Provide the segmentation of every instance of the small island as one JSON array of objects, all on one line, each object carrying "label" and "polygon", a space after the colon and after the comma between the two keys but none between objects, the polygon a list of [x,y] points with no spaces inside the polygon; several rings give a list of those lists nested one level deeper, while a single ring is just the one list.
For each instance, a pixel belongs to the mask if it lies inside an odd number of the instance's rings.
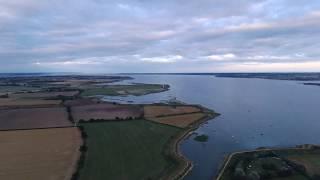
[{"label": "small island", "polygon": [[195,141],[202,142],[207,142],[209,138],[208,136],[203,134],[204,135],[198,135],[195,137],[194,138]]}]

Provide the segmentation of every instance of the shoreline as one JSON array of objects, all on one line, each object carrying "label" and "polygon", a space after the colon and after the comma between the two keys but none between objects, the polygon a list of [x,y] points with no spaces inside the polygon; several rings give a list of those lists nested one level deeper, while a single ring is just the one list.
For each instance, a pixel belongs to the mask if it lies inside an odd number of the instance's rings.
[{"label": "shoreline", "polygon": [[192,124],[187,128],[180,134],[178,134],[176,138],[170,143],[173,144],[174,152],[173,156],[178,159],[180,159],[184,165],[180,165],[185,167],[180,167],[181,169],[177,168],[178,170],[174,170],[172,174],[168,176],[168,178],[173,179],[182,179],[188,175],[192,170],[194,165],[192,161],[182,154],[180,147],[181,143],[192,135],[192,133],[191,132],[197,129],[204,123],[215,118],[220,115],[220,114],[213,111],[200,105],[194,105],[190,104],[190,106],[192,106],[197,107],[201,109],[201,112],[207,113],[207,116],[200,119]]}]

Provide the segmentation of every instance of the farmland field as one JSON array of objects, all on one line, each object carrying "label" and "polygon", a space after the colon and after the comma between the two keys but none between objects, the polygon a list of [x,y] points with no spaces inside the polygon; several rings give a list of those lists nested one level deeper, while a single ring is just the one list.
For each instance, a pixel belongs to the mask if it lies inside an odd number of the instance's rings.
[{"label": "farmland field", "polygon": [[70,97],[75,95],[79,92],[77,91],[62,91],[60,92],[42,92],[28,93],[24,93],[14,94],[10,95],[10,97],[17,98],[34,99],[41,99],[52,98],[60,96],[66,96]]},{"label": "farmland field", "polygon": [[61,100],[59,100],[59,96],[70,97],[74,96],[79,92],[77,91],[62,91],[58,92],[43,92],[23,93],[19,93],[9,94],[8,97],[4,98],[0,98],[0,106],[8,107],[17,106],[31,106],[52,105],[57,105],[61,103]]},{"label": "farmland field", "polygon": [[57,105],[61,103],[61,100],[52,100],[34,99],[29,99],[11,98],[0,98],[0,108],[2,105],[2,107],[19,106],[27,106],[44,105]]},{"label": "farmland field", "polygon": [[179,115],[175,115],[160,117],[154,117],[146,118],[149,120],[160,123],[174,126],[184,128],[192,124],[193,123],[198,121],[203,118],[207,116],[205,113],[200,112],[198,113],[192,113]]},{"label": "farmland field", "polygon": [[84,166],[80,171],[80,180],[114,179],[146,179],[150,178],[154,179],[158,179],[159,175],[165,170],[170,170],[177,166],[176,161],[164,154],[164,150],[170,139],[182,131],[181,129],[159,124],[144,120],[134,120],[132,121],[118,121],[95,123],[83,123],[84,131],[88,134],[87,143],[88,149],[85,161]]},{"label": "farmland field", "polygon": [[87,99],[82,99],[66,100],[64,103],[64,105],[69,106],[79,106],[88,105],[97,104],[97,101],[99,100],[91,99],[85,98]]},{"label": "farmland field", "polygon": [[80,106],[74,106],[72,109],[72,114],[76,121],[83,120],[98,119],[113,120],[117,118],[120,118],[125,119],[131,117],[129,118],[134,118],[142,116],[142,112],[143,112],[142,108],[138,106],[122,105],[118,105],[102,103],[100,104],[95,104]]},{"label": "farmland field", "polygon": [[79,148],[82,142],[78,128],[55,128],[51,129],[31,130],[7,131],[0,131],[0,152],[1,156],[0,167],[0,179],[7,180],[65,180],[70,179],[75,167],[79,154]]},{"label": "farmland field", "polygon": [[68,119],[67,113],[65,108],[61,107],[55,107],[51,108],[40,108],[18,109],[8,109],[0,110],[0,128],[1,130],[8,129],[26,129],[36,128],[59,127],[70,126],[72,125],[70,121]]},{"label": "farmland field", "polygon": [[154,117],[172,115],[190,113],[198,112],[202,111],[198,108],[193,106],[183,106],[179,105],[179,106],[159,105],[148,105],[144,106],[144,113],[145,117]]},{"label": "farmland field", "polygon": [[6,93],[21,92],[25,92],[39,90],[39,88],[30,87],[22,86],[0,86],[0,93]]},{"label": "farmland field", "polygon": [[85,90],[81,95],[84,96],[104,95],[115,96],[125,96],[130,95],[139,96],[148,94],[152,93],[156,93],[168,90],[169,86],[168,85],[152,84],[135,84],[131,85],[111,85],[86,89]]}]

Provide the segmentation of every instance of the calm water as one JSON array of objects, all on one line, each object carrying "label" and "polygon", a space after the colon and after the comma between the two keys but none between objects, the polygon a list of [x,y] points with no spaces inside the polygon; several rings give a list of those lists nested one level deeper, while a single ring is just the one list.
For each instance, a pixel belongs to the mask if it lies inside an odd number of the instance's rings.
[{"label": "calm water", "polygon": [[174,97],[187,103],[199,104],[212,109],[222,114],[222,115],[204,124],[194,132],[201,134],[205,134],[209,136],[209,141],[204,143],[193,141],[194,135],[189,138],[182,143],[181,148],[184,155],[194,162],[195,165],[193,170],[186,179],[211,179],[216,176],[219,167],[224,158],[228,153],[236,151],[254,149],[260,147],[289,147],[297,144],[314,143],[320,143],[320,87],[301,85],[301,82],[255,79],[250,79],[216,78],[212,76],[168,75],[136,75],[134,80],[124,82],[159,83],[170,84],[170,91],[138,97],[131,97],[111,98],[115,101],[133,101],[136,103],[150,103],[170,99]]}]

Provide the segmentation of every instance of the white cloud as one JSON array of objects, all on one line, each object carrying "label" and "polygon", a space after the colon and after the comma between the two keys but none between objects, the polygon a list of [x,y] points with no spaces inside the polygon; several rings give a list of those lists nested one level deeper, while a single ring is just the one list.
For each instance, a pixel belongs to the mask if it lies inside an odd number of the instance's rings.
[{"label": "white cloud", "polygon": [[[184,1],[181,7],[181,1],[164,0],[159,1],[124,0],[116,1],[57,0],[53,2],[40,0],[0,0],[0,62],[2,67],[10,66],[15,71],[26,70],[28,66],[40,69],[51,66],[53,70],[71,69],[75,66],[82,71],[95,71],[99,68],[101,72],[118,72],[137,71],[166,70],[162,66],[171,67],[173,71],[202,71],[202,67],[208,68],[215,67],[230,67],[231,64],[236,63],[240,65],[257,63],[288,63],[316,61],[320,59],[320,2],[315,0],[310,1],[290,0],[265,0],[261,1],[253,0],[232,0],[227,3],[223,0]],[[311,68],[311,66],[302,66],[306,68]]]},{"label": "white cloud", "polygon": [[213,55],[207,56],[207,59],[212,60],[219,61],[232,60],[236,58],[237,57],[236,55],[231,53],[226,53],[228,54]]},{"label": "white cloud", "polygon": [[121,3],[117,4],[118,8],[125,10],[130,10],[131,8],[128,4],[124,4]]},{"label": "white cloud", "polygon": [[153,57],[145,58],[141,58],[142,61],[156,63],[173,63],[179,60],[183,59],[184,58],[180,55],[170,55],[168,56]]},{"label": "white cloud", "polygon": [[55,66],[53,65],[60,66],[66,66],[83,65],[97,65],[102,64],[104,60],[100,60],[97,58],[82,58],[84,59],[67,60],[54,61],[46,62],[40,62],[40,61],[33,63],[34,65],[43,66]]},{"label": "white cloud", "polygon": [[250,56],[245,59],[252,60],[288,60],[293,58],[290,56],[281,56],[265,55],[258,55],[254,56]]}]

